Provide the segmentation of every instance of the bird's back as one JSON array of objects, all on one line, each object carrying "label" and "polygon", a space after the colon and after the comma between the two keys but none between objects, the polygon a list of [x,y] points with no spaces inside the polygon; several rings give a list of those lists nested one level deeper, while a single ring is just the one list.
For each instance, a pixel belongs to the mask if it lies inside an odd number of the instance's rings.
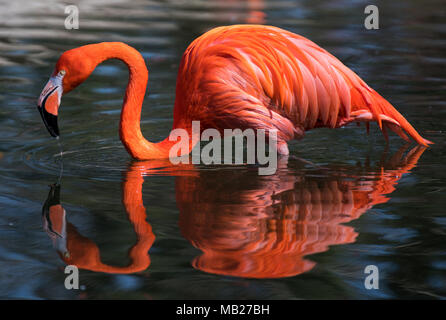
[{"label": "bird's back", "polygon": [[276,27],[255,25],[235,25],[212,29],[191,43],[183,55],[178,76],[174,121],[185,116],[204,122],[206,126],[218,128],[251,128],[278,129],[279,138],[286,141],[303,135],[305,131],[317,127],[338,127],[352,121],[369,120],[377,121],[381,127],[383,120],[394,130],[390,125],[400,126],[421,144],[425,142],[403,117],[382,97],[335,57],[311,41],[303,37]]}]

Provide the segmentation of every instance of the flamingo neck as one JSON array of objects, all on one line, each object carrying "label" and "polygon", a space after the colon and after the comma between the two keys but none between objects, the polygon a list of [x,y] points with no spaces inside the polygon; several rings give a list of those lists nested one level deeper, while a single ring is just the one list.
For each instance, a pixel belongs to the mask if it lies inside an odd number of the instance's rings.
[{"label": "flamingo neck", "polygon": [[174,143],[167,138],[160,142],[156,143],[152,143],[145,139],[141,132],[140,123],[141,111],[148,80],[148,70],[143,58],[139,52],[133,48],[121,42],[104,42],[85,46],[86,52],[96,66],[102,62],[109,59],[118,59],[124,62],[127,66],[129,70],[129,79],[124,98],[120,121],[119,131],[121,140],[126,149],[133,158],[141,160],[148,159],[153,159],[168,158],[170,148]]}]

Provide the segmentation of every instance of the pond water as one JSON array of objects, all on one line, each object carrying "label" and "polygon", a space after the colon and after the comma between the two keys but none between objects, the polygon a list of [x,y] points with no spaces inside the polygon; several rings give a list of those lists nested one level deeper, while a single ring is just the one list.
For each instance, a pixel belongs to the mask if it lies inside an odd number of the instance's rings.
[{"label": "pond water", "polygon": [[[380,30],[365,30],[364,23],[366,1],[152,1],[79,1],[80,29],[66,31],[64,8],[58,1],[1,1],[0,20],[0,272],[0,297],[40,299],[184,299],[328,299],[413,298],[439,299],[446,297],[446,172],[445,168],[446,92],[446,8],[442,1],[379,2]],[[57,141],[49,136],[36,109],[36,101],[60,54],[65,50],[92,42],[123,41],[138,49],[147,61],[150,73],[149,88],[142,110],[142,132],[149,140],[158,141],[166,137],[171,129],[176,76],[181,55],[191,41],[212,27],[240,23],[256,23],[278,26],[309,38],[335,55],[398,108],[422,135],[436,143],[427,149],[405,146],[401,139],[391,135],[389,148],[375,124],[367,137],[364,127],[349,126],[338,130],[321,129],[310,131],[304,139],[290,145],[291,157],[280,161],[276,175],[258,176],[256,168],[248,166],[174,166],[162,161],[133,162],[119,141],[118,125],[123,95],[128,78],[127,69],[120,61],[109,61],[99,66],[84,84],[63,98],[59,119],[63,161]],[[68,263],[80,267],[80,290],[66,290],[64,268]],[[366,265],[377,265],[379,272],[379,290],[367,290],[364,285]]]}]

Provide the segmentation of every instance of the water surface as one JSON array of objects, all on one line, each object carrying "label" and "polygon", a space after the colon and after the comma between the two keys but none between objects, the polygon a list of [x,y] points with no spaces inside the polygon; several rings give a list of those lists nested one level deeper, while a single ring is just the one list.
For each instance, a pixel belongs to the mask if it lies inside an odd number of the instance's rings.
[{"label": "water surface", "polygon": [[[79,1],[80,30],[64,30],[64,7],[56,1],[0,2],[0,219],[0,298],[67,299],[123,298],[148,299],[173,298],[307,299],[318,298],[444,298],[446,294],[445,138],[446,100],[446,11],[442,1],[407,1],[395,3],[380,2],[380,29],[369,31],[363,28],[365,1],[120,1]],[[142,131],[149,140],[158,141],[166,137],[172,124],[176,72],[182,54],[191,41],[212,27],[239,23],[258,23],[274,25],[308,37],[335,55],[398,108],[423,136],[436,143],[428,149],[405,146],[399,138],[392,135],[389,148],[374,124],[368,137],[363,127],[350,126],[339,130],[321,129],[309,132],[304,140],[290,144],[291,158],[282,162],[275,176],[258,176],[255,166],[173,166],[163,162],[133,162],[120,143],[117,130],[122,99],[128,77],[126,67],[118,61],[110,61],[99,66],[87,82],[63,98],[59,119],[64,153],[62,175],[59,146],[46,132],[34,104],[62,51],[88,43],[104,41],[124,41],[139,50],[147,61],[150,73],[149,86],[142,113]],[[370,264],[378,265],[380,272],[380,290],[365,290],[363,269]],[[65,290],[65,264],[79,265],[81,290]]]}]

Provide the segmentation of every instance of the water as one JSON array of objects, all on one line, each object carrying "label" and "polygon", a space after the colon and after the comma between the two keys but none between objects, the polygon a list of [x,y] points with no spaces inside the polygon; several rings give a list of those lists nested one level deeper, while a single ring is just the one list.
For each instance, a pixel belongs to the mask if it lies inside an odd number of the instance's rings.
[{"label": "water", "polygon": [[[0,244],[0,298],[71,299],[118,298],[154,299],[165,298],[263,298],[269,299],[332,298],[446,298],[446,244],[445,184],[446,62],[446,9],[441,1],[380,2],[380,30],[366,31],[363,26],[365,1],[199,1],[79,1],[80,30],[64,30],[64,7],[56,1],[1,1],[0,20]],[[261,23],[273,25],[304,35],[333,53],[394,104],[421,133],[436,144],[426,150],[404,145],[398,137],[391,136],[389,149],[374,124],[368,138],[364,128],[355,126],[333,131],[322,129],[309,132],[305,139],[290,145],[291,156],[273,176],[259,177],[256,168],[244,166],[172,166],[164,162],[133,162],[119,142],[117,127],[123,94],[127,80],[127,69],[116,60],[100,65],[87,82],[63,98],[59,119],[63,152],[63,174],[59,145],[48,134],[34,105],[61,52],[87,43],[105,41],[125,41],[139,50],[147,60],[150,72],[149,89],[142,111],[142,131],[149,140],[162,140],[171,128],[176,74],[181,55],[191,41],[211,27],[237,23]],[[66,290],[64,268],[67,263],[79,265],[81,290]],[[378,266],[380,273],[380,290],[365,290],[363,269],[369,264]]]}]

